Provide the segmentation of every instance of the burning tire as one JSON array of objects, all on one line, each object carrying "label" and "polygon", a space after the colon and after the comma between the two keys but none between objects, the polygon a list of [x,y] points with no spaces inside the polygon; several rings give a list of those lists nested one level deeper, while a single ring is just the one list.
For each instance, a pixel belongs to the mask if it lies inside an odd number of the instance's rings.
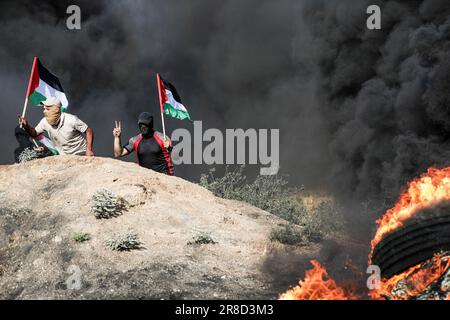
[{"label": "burning tire", "polygon": [[400,228],[385,236],[374,249],[372,256],[372,264],[380,266],[382,277],[389,278],[433,257],[433,255],[441,251],[450,251],[450,204],[446,202],[433,207],[425,209],[415,214],[414,219],[409,220]]}]

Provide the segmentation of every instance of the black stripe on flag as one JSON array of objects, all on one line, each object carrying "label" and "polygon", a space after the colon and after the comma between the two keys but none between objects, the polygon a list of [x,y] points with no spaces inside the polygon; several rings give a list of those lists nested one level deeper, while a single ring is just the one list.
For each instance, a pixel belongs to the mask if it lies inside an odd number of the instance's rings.
[{"label": "black stripe on flag", "polygon": [[172,93],[174,98],[178,103],[182,104],[181,98],[178,93],[175,87],[169,82],[165,80],[160,76],[161,79],[166,89],[170,90]]},{"label": "black stripe on flag", "polygon": [[65,92],[64,91],[60,82],[58,78],[54,75],[42,65],[39,59],[37,61],[37,65],[39,73],[39,78],[41,79],[50,86],[57,90],[61,92]]}]

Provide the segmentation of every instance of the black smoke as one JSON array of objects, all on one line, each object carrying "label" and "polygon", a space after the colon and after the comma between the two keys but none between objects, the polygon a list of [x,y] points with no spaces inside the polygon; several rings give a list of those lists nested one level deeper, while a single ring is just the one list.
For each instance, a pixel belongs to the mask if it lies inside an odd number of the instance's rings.
[{"label": "black smoke", "polygon": [[[43,64],[59,77],[68,95],[71,112],[77,114],[93,128],[96,134],[95,151],[97,155],[112,156],[112,129],[116,119],[123,120],[124,138],[137,133],[137,116],[143,110],[159,115],[155,75],[158,71],[175,85],[194,119],[203,121],[204,128],[279,128],[281,136],[281,172],[289,174],[294,183],[305,184],[307,188],[331,189],[342,199],[351,204],[374,202],[378,205],[393,202],[406,182],[431,166],[449,166],[450,101],[450,3],[445,0],[372,1],[358,0],[167,1],[1,1],[0,6],[0,82],[1,86],[0,125],[1,163],[13,162],[14,139],[13,130],[22,106],[32,57],[39,56]],[[74,2],[82,9],[82,31],[71,31],[66,28],[66,7]],[[382,10],[382,30],[368,30],[366,9],[369,4],[378,4]],[[205,167],[192,165],[177,168],[177,175],[196,180]],[[167,119],[168,132],[178,127],[192,128],[190,123]],[[34,122],[40,119],[40,111],[31,105],[27,116]]]},{"label": "black smoke", "polygon": [[[318,83],[317,99],[320,110],[330,134],[328,147],[331,159],[330,182],[344,199],[360,202],[374,201],[389,204],[396,200],[400,190],[410,180],[432,166],[442,167],[450,165],[450,58],[450,2],[442,0],[406,1],[305,1],[303,17],[308,28],[311,46],[306,56],[317,67],[314,78]],[[366,9],[371,4],[379,4],[382,14],[382,30],[368,30],[365,23],[367,18]]]}]

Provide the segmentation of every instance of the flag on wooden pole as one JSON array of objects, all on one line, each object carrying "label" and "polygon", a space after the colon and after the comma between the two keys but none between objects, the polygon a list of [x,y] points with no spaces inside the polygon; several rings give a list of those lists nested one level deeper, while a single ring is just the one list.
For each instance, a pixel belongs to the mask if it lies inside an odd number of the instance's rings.
[{"label": "flag on wooden pole", "polygon": [[61,108],[63,112],[67,109],[69,104],[59,79],[43,66],[37,57],[35,57],[34,60],[28,88],[27,93],[27,97],[31,103],[38,106],[43,101],[50,97],[54,97],[58,98],[61,102]]},{"label": "flag on wooden pole", "polygon": [[157,73],[158,88],[159,92],[161,113],[172,117],[177,119],[182,120],[186,119],[191,120],[190,116],[187,110],[183,104],[179,95],[177,91],[173,85],[169,82],[165,80]]}]

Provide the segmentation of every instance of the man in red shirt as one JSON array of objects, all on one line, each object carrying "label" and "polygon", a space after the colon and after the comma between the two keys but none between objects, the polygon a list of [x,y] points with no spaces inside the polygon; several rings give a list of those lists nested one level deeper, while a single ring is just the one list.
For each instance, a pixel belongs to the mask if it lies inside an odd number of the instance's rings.
[{"label": "man in red shirt", "polygon": [[138,162],[140,166],[162,173],[173,175],[173,167],[171,159],[172,144],[169,138],[164,137],[162,133],[154,131],[153,126],[153,117],[149,112],[144,112],[139,115],[138,122],[140,133],[130,139],[126,145],[122,147],[121,140],[121,123],[116,121],[116,125],[113,131],[114,139],[114,155],[116,158],[125,156],[135,151],[137,156]]}]

